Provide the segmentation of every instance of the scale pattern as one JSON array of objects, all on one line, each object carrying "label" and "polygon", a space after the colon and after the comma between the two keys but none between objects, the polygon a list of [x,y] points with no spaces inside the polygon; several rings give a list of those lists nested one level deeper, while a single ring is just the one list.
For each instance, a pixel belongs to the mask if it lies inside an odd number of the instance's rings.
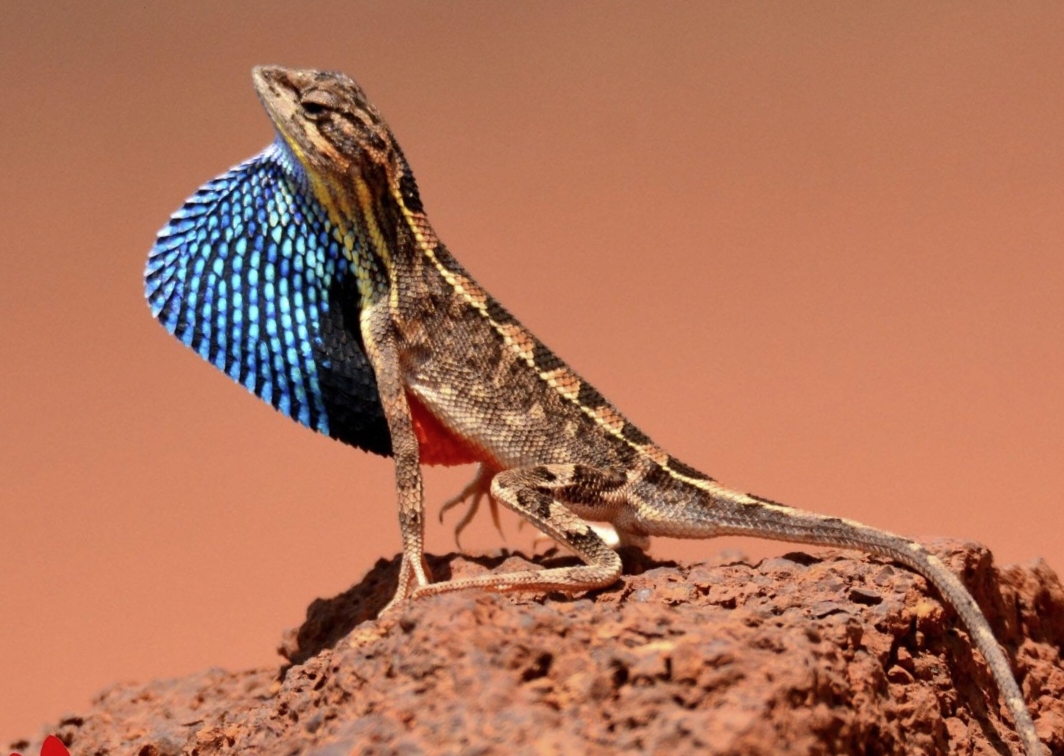
[{"label": "scale pattern", "polygon": [[284,414],[313,429],[357,447],[380,454],[391,454],[391,442],[372,369],[364,353],[359,324],[359,300],[356,277],[324,209],[313,198],[302,169],[281,144],[274,143],[260,154],[204,185],[177,211],[159,233],[145,269],[146,296],[153,314],[166,329],[199,355]]}]

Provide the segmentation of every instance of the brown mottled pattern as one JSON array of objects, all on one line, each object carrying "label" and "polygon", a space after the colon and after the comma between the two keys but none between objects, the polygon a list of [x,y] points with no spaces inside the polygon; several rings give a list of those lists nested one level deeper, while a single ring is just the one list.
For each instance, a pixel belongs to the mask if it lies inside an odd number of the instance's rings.
[{"label": "brown mottled pattern", "polygon": [[[1009,663],[972,595],[942,561],[912,540],[843,519],[785,507],[723,487],[660,449],[480,288],[437,239],[423,212],[412,172],[387,125],[355,82],[343,75],[260,67],[255,73],[256,88],[274,124],[310,176],[315,195],[343,230],[354,235],[352,247],[360,294],[360,327],[392,438],[403,549],[398,588],[390,608],[407,598],[464,589],[576,591],[611,584],[621,573],[621,560],[585,521],[611,522],[623,542],[645,545],[650,535],[697,538],[736,534],[860,549],[889,557],[924,575],[957,612],[989,665],[1029,756],[1044,753]],[[580,556],[580,565],[433,582],[424,557],[424,517],[417,441],[407,396],[411,394],[454,436],[483,453],[482,461],[497,472],[490,482],[491,500],[508,507]]]},{"label": "brown mottled pattern", "polygon": [[638,447],[640,452],[652,460],[660,466],[667,467],[670,459],[668,454],[659,447],[652,443],[646,443]]},{"label": "brown mottled pattern", "polygon": [[566,367],[560,367],[552,371],[546,372],[542,376],[547,383],[557,390],[567,399],[574,402],[578,400],[579,392],[583,382]]}]

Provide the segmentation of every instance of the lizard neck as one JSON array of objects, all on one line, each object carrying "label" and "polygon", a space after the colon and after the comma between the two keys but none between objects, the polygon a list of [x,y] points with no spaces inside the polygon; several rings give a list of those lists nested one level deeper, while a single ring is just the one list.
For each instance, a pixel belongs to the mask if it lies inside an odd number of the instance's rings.
[{"label": "lizard neck", "polygon": [[329,191],[332,187],[316,186],[315,190],[327,194],[321,203],[328,209],[335,231],[355,269],[363,307],[378,306],[386,302],[394,315],[399,316],[399,298],[404,288],[399,281],[410,281],[412,273],[426,264],[439,244],[438,239],[422,209],[410,171],[403,160],[396,171],[389,171],[378,165],[352,172],[341,192]]}]

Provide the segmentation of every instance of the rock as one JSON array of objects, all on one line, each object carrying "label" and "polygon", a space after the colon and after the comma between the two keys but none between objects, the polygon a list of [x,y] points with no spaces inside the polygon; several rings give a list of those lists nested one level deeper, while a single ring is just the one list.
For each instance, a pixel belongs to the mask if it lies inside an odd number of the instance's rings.
[{"label": "rock", "polygon": [[[304,626],[285,635],[281,645],[284,667],[233,673],[214,669],[184,678],[110,687],[97,696],[90,711],[43,729],[58,733],[74,754],[134,754],[152,756],[246,753],[345,756],[349,754],[614,754],[620,752],[726,754],[1004,754],[1016,740],[988,671],[955,619],[920,577],[882,559],[835,551],[797,552],[751,565],[736,560],[689,565],[662,563],[625,551],[626,576],[613,587],[577,596],[461,593],[421,599],[378,621],[374,617],[393,592],[399,559],[379,562],[363,581],[339,597],[312,602]],[[1064,587],[1043,561],[995,570],[986,549],[942,540],[930,547],[963,577],[1013,660],[1042,738],[1055,753],[1064,753]],[[519,555],[475,558],[453,555],[429,560],[439,579],[527,567],[529,562]],[[34,744],[18,743],[24,753],[36,753]],[[568,560],[536,559],[539,566]]]}]

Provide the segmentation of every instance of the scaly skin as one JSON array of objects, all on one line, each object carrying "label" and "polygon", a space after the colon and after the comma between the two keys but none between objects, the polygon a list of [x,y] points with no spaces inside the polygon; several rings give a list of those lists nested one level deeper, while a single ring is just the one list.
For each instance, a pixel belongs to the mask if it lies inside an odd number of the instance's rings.
[{"label": "scaly skin", "polygon": [[[342,74],[260,67],[254,70],[255,87],[284,145],[306,173],[308,189],[327,212],[332,231],[357,278],[359,334],[376,382],[394,456],[403,554],[399,588],[388,609],[409,598],[465,589],[578,591],[609,585],[622,573],[619,557],[590,526],[589,521],[611,523],[622,543],[645,547],[651,536],[702,538],[733,534],[857,549],[893,558],[927,578],[956,611],[990,667],[1028,755],[1044,753],[1008,661],[977,604],[959,580],[936,557],[914,541],[848,520],[795,509],[728,488],[664,452],[549,350],[481,288],[441,244],[425,215],[412,172],[386,123],[355,82]],[[582,558],[581,565],[433,583],[424,559],[424,515],[420,463],[481,463],[479,475],[457,500],[490,494],[489,502],[510,508]]]}]

